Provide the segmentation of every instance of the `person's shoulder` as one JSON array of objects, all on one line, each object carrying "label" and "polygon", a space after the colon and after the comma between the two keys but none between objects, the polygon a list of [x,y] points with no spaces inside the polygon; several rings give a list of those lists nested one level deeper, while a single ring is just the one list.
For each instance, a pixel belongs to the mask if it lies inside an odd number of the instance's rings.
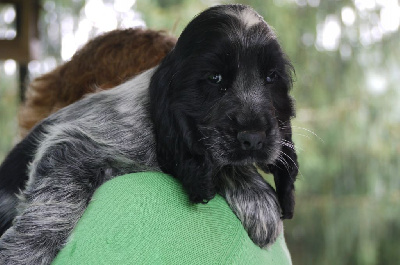
[{"label": "person's shoulder", "polygon": [[120,176],[105,183],[96,192],[84,215],[79,222],[66,246],[59,254],[54,264],[109,264],[117,262],[119,264],[273,264],[291,264],[290,257],[283,236],[268,250],[261,249],[252,242],[241,224],[222,197],[218,195],[206,204],[194,204],[189,201],[187,195],[178,181],[170,176],[156,172],[147,172]]}]

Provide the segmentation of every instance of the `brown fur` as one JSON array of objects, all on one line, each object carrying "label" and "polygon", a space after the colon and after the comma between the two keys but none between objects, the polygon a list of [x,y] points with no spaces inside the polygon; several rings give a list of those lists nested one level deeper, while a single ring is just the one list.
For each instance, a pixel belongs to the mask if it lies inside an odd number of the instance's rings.
[{"label": "brown fur", "polygon": [[71,60],[65,63],[48,73],[33,80],[26,91],[26,99],[20,109],[19,116],[19,124],[22,138],[26,136],[30,129],[37,123],[59,109],[68,105],[80,99],[86,94],[111,88],[125,81],[133,76],[158,64],[175,45],[176,39],[162,32],[142,29],[127,29],[125,30],[114,30],[91,40],[73,56]]}]

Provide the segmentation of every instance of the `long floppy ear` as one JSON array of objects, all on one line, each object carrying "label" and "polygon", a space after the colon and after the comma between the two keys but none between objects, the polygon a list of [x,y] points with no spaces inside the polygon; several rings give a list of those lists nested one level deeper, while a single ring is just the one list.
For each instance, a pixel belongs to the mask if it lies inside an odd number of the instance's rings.
[{"label": "long floppy ear", "polygon": [[294,188],[294,183],[298,174],[299,168],[295,146],[292,140],[292,128],[290,120],[295,116],[295,106],[294,99],[289,94],[293,84],[293,75],[295,74],[295,70],[288,57],[282,52],[282,56],[285,62],[286,75],[284,79],[285,88],[280,91],[282,94],[274,98],[274,106],[277,111],[278,122],[282,137],[281,144],[281,151],[279,157],[272,165],[268,165],[266,170],[268,170],[273,174],[278,198],[282,211],[282,219],[289,219],[293,218],[295,202]]},{"label": "long floppy ear", "polygon": [[188,117],[184,110],[180,108],[180,103],[176,96],[176,92],[186,88],[180,87],[179,80],[174,80],[174,77],[180,68],[180,60],[175,57],[173,50],[162,62],[152,77],[150,84],[150,113],[154,125],[157,147],[157,159],[160,167],[163,171],[172,175],[180,180],[189,195],[190,200],[196,203],[201,202],[206,202],[214,197],[216,193],[213,177],[213,170],[212,165],[206,154],[195,139],[196,139],[197,130]]},{"label": "long floppy ear", "polygon": [[264,165],[260,164],[258,165],[263,171],[273,173],[275,183],[277,196],[282,210],[282,219],[292,219],[294,212],[295,200],[294,189],[295,191],[294,184],[295,180],[298,173],[299,165],[298,166],[297,156],[292,138],[292,131],[291,126],[289,121],[288,123],[283,131],[285,134],[283,138],[282,145],[281,153],[278,159],[273,164],[269,165]]}]

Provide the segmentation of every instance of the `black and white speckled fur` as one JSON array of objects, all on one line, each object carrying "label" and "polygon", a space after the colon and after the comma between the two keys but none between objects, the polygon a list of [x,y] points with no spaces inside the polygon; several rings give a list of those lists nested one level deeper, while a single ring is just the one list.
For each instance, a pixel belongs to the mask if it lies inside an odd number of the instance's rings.
[{"label": "black and white speckled fur", "polygon": [[[160,65],[111,90],[92,95],[56,113],[37,126],[26,139],[10,153],[10,157],[30,161],[28,180],[25,185],[23,171],[7,159],[0,168],[0,179],[15,177],[20,179],[18,183],[10,185],[15,191],[22,182],[25,186],[19,197],[18,213],[12,225],[0,238],[0,264],[49,264],[65,243],[76,223],[81,217],[95,190],[104,182],[116,176],[126,173],[153,170],[166,172],[179,179],[193,202],[206,202],[219,193],[224,196],[232,209],[242,222],[251,239],[262,248],[273,243],[282,230],[282,218],[292,218],[294,205],[293,188],[298,166],[291,138],[290,118],[294,116],[292,100],[288,94],[291,84],[290,72],[291,68],[272,31],[259,15],[249,7],[237,5],[211,7],[199,15],[189,24],[180,37],[175,48]],[[265,137],[260,150],[244,150],[238,139],[238,131],[264,131]],[[13,208],[17,197],[0,185],[0,195],[8,199],[0,202],[0,211]],[[277,192],[260,176],[256,169],[255,164],[265,171],[274,173]],[[218,74],[224,78],[217,84],[208,77]],[[25,146],[35,149],[33,154],[23,152]],[[264,81],[272,72],[274,80]],[[7,223],[9,217],[0,217],[0,221]],[[18,176],[12,176],[14,169]]]},{"label": "black and white speckled fur", "polygon": [[92,195],[98,186],[115,176],[130,172],[152,170],[159,170],[156,160],[155,145],[152,125],[149,115],[148,106],[149,102],[148,93],[149,80],[153,73],[153,69],[114,89],[90,96],[70,106],[50,117],[40,130],[46,133],[37,136],[34,130],[28,137],[40,137],[35,141],[40,142],[35,157],[30,166],[29,179],[25,189],[21,196],[20,212],[14,221],[14,225],[0,238],[0,264],[49,264],[66,240],[71,231],[83,213]]}]

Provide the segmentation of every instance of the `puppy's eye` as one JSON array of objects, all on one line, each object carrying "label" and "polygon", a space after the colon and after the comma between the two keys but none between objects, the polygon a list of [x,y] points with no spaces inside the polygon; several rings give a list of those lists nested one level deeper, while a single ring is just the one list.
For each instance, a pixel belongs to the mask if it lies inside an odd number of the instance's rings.
[{"label": "puppy's eye", "polygon": [[216,84],[220,84],[222,81],[222,75],[217,73],[213,73],[209,75],[208,74],[208,79],[211,83]]},{"label": "puppy's eye", "polygon": [[267,75],[266,80],[266,84],[272,84],[274,83],[278,80],[279,76],[275,71],[273,71]]}]

